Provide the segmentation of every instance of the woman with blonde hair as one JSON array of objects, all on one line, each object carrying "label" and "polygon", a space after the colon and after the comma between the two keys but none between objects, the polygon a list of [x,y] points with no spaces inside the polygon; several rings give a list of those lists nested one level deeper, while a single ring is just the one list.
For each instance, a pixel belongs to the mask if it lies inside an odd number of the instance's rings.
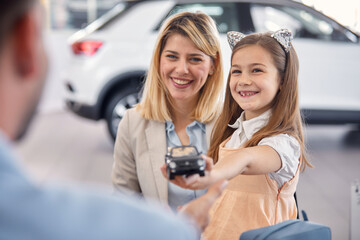
[{"label": "woman with blonde hair", "polygon": [[209,16],[203,13],[182,12],[172,16],[163,24],[158,37],[150,66],[144,86],[142,100],[135,108],[128,110],[119,125],[115,144],[112,180],[116,189],[122,192],[138,193],[146,199],[156,199],[174,209],[203,194],[207,190],[187,190],[170,183],[162,176],[160,168],[163,164],[167,148],[176,146],[193,145],[204,154],[208,150],[213,123],[219,114],[224,84],[222,62],[219,38],[215,23]]}]

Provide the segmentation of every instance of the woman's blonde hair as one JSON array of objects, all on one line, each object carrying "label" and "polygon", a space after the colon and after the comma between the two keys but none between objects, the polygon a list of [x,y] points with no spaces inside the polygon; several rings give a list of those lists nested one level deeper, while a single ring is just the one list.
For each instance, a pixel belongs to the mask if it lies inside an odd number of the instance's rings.
[{"label": "woman's blonde hair", "polygon": [[[245,37],[236,44],[233,49],[231,60],[232,61],[234,54],[239,50],[251,45],[256,45],[260,46],[270,53],[281,78],[280,88],[272,103],[272,114],[267,125],[254,134],[250,140],[245,143],[244,147],[256,146],[263,138],[281,134],[288,134],[296,138],[300,145],[301,149],[301,170],[305,169],[306,165],[313,167],[307,159],[303,133],[302,120],[299,107],[298,92],[298,74],[299,64],[297,54],[292,46],[287,54],[280,44],[271,35],[271,33],[255,33]],[[228,86],[226,92],[223,110],[216,122],[212,133],[211,144],[208,153],[214,160],[215,164],[218,159],[219,145],[232,134],[234,130],[227,125],[230,123],[234,123],[243,110],[232,97]],[[226,83],[229,87],[230,77],[230,72]]]},{"label": "woman's blonde hair", "polygon": [[172,120],[171,116],[172,102],[171,96],[167,92],[166,87],[160,76],[160,57],[167,41],[172,34],[180,34],[188,38],[194,43],[196,47],[211,58],[214,65],[214,71],[212,75],[209,75],[204,85],[200,91],[198,103],[191,115],[193,119],[201,122],[206,123],[214,119],[219,114],[224,86],[223,79],[223,65],[220,47],[219,35],[215,23],[212,18],[205,14],[199,12],[195,13],[183,12],[174,15],[167,19],[161,28],[158,37],[150,66],[143,89],[142,99],[136,108],[144,118],[152,120],[161,121]]}]

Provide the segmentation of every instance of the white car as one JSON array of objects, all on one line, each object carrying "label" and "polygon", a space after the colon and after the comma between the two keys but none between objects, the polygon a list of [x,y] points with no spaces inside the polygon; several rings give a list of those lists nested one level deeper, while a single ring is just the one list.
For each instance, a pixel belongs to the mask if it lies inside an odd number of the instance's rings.
[{"label": "white car", "polygon": [[126,109],[137,103],[143,80],[149,65],[159,27],[168,16],[181,11],[201,11],[208,14],[216,21],[220,35],[225,66],[225,80],[228,73],[231,53],[226,38],[226,31],[239,31],[245,33],[255,32],[274,31],[284,27],[290,29],[294,34],[295,38],[293,43],[300,59],[299,87],[300,91],[300,105],[307,123],[336,124],[351,123],[360,125],[360,50],[359,35],[319,12],[300,3],[286,0],[271,0],[195,1],[178,0],[179,1],[126,1],[121,3],[91,24],[73,35],[69,40],[73,50],[72,62],[65,81],[67,106],[74,112],[83,117],[95,120],[106,119],[111,136],[115,138],[118,124]]}]

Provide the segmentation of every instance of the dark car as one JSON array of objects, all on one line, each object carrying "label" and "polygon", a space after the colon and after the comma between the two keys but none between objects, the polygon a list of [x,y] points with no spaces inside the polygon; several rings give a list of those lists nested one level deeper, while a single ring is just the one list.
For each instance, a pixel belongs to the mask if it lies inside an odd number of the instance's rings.
[{"label": "dark car", "polygon": [[168,152],[165,156],[165,161],[167,168],[167,173],[170,179],[174,179],[175,175],[186,175],[186,176],[197,173],[201,176],[205,176],[205,170],[206,164],[204,159],[203,159],[195,146],[181,146],[177,147],[169,148]]}]

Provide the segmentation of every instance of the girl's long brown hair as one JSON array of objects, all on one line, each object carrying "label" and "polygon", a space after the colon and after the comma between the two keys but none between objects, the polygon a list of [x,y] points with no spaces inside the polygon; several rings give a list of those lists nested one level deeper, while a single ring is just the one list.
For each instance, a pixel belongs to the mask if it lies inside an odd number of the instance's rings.
[{"label": "girl's long brown hair", "polygon": [[[238,42],[233,49],[231,60],[232,61],[234,55],[238,50],[251,45],[258,45],[262,47],[270,53],[281,78],[280,88],[272,103],[272,114],[267,125],[254,134],[251,139],[244,144],[245,147],[257,146],[261,139],[280,134],[287,134],[296,138],[300,145],[301,149],[301,171],[305,169],[306,165],[312,167],[311,163],[307,160],[303,134],[302,119],[299,108],[298,91],[298,74],[299,64],[297,54],[292,46],[287,54],[282,47],[271,35],[271,33],[256,33],[247,36]],[[229,73],[224,104],[222,112],[216,122],[211,137],[211,143],[207,154],[214,159],[214,163],[218,162],[219,145],[226,139],[231,136],[234,130],[227,125],[234,123],[243,110],[232,97],[229,86],[230,78],[230,73]]]}]

